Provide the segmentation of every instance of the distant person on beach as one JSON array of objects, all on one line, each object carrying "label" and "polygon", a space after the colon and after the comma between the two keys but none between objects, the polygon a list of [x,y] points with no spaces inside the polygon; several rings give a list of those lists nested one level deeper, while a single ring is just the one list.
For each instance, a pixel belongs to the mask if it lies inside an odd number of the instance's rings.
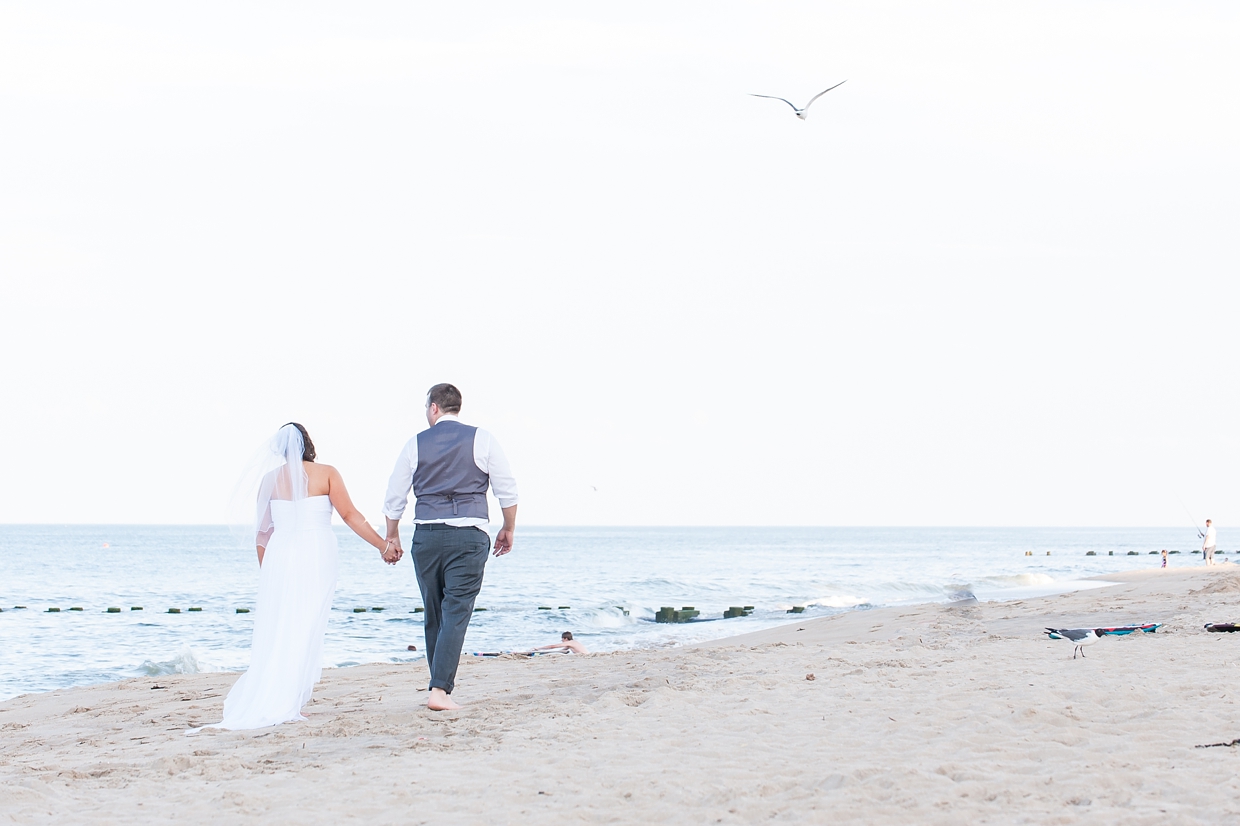
[{"label": "distant person on beach", "polygon": [[489,523],[488,488],[495,494],[503,514],[503,525],[495,539],[493,555],[500,558],[512,550],[517,509],[517,487],[507,459],[496,440],[485,430],[462,423],[458,417],[463,400],[460,391],[452,384],[437,384],[427,392],[425,414],[429,427],[407,442],[398,458],[388,485],[385,507],[388,540],[398,561],[403,554],[398,526],[411,492],[415,495],[414,532],[410,550],[424,606],[426,659],[430,672],[428,709],[453,710],[461,707],[451,699],[467,628],[481,587],[491,541],[484,527]]},{"label": "distant person on beach", "polygon": [[1161,550],[1162,563],[1161,568],[1166,568],[1168,563],[1168,553],[1166,549]]},{"label": "distant person on beach", "polygon": [[1214,565],[1213,561],[1216,545],[1216,531],[1212,524],[1212,520],[1208,519],[1205,521],[1206,529],[1203,540],[1202,550],[1204,561],[1206,565]]},{"label": "distant person on beach", "polygon": [[588,652],[582,643],[575,640],[571,631],[565,631],[562,635],[560,643],[535,648],[531,651],[545,651],[560,650],[566,653],[587,654]]}]

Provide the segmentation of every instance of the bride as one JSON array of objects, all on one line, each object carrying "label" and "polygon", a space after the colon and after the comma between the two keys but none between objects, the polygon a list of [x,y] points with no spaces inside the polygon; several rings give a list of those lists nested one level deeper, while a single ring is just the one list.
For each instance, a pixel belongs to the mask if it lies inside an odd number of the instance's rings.
[{"label": "bride", "polygon": [[238,489],[238,495],[252,503],[257,489],[256,518],[245,533],[255,538],[260,573],[249,670],[236,681],[225,700],[223,721],[207,727],[229,729],[254,729],[306,718],[300,712],[321,675],[323,640],[337,577],[337,541],[330,524],[332,507],[358,536],[381,551],[388,564],[395,564],[397,556],[388,552],[386,543],[354,507],[338,471],[334,467],[316,463],[315,447],[302,424],[290,423],[282,427],[259,454]]}]

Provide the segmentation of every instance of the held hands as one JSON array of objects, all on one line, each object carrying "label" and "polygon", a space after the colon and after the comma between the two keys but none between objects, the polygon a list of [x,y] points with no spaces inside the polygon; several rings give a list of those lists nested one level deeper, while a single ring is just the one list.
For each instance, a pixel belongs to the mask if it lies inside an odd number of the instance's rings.
[{"label": "held hands", "polygon": [[384,562],[390,565],[394,565],[403,557],[403,551],[398,538],[387,538],[384,550],[380,553]]}]

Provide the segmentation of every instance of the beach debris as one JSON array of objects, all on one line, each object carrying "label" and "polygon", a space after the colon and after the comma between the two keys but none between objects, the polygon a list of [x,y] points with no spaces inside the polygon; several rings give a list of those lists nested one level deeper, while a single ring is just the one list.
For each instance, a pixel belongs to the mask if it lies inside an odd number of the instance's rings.
[{"label": "beach debris", "polygon": [[203,608],[199,607],[191,607],[187,610],[190,612],[201,612]]},{"label": "beach debris", "polygon": [[411,644],[407,646],[407,650],[410,651],[416,651],[417,649],[416,645]]},{"label": "beach debris", "polygon": [[757,94],[751,93],[751,96],[779,100],[789,105],[793,110],[797,118],[804,121],[807,117],[807,111],[813,102],[827,93],[848,81],[842,81],[828,88],[814,96],[804,107],[799,108],[787,100],[781,97]]},{"label": "beach debris", "polygon": [[1031,550],[1027,550],[1024,555],[1027,557],[1033,556],[1033,554]]},{"label": "beach debris", "polygon": [[816,678],[814,673],[807,673],[805,679],[808,681],[815,681]]},{"label": "beach debris", "polygon": [[475,607],[473,612],[482,612],[487,611],[487,608],[483,607]]},{"label": "beach debris", "polygon": [[415,607],[412,611],[411,613],[415,613],[415,614],[424,612],[424,608],[422,607]]},{"label": "beach debris", "polygon": [[805,609],[805,606],[794,606],[785,613],[796,614],[804,613]]},{"label": "beach debris", "polygon": [[1139,555],[1139,552],[1138,552],[1134,550],[1131,550],[1126,554],[1131,556],[1134,555]]},{"label": "beach debris", "polygon": [[1103,635],[1100,629],[1055,629],[1047,627],[1046,631],[1051,639],[1067,639],[1074,643],[1073,659],[1076,659],[1078,651],[1084,659],[1084,646],[1095,643]]},{"label": "beach debris", "polygon": [[82,612],[84,609],[81,607],[71,607],[69,610],[71,611]]},{"label": "beach debris", "polygon": [[1229,747],[1234,747],[1240,745],[1240,737],[1229,742],[1223,742],[1200,745],[1196,745],[1195,748]]},{"label": "beach debris", "polygon": [[1209,632],[1218,632],[1233,633],[1240,630],[1240,626],[1234,623],[1206,623],[1204,626],[1205,630]]},{"label": "beach debris", "polygon": [[552,610],[552,606],[538,606],[538,610]]},{"label": "beach debris", "polygon": [[753,606],[731,606],[723,614],[724,619],[731,618],[749,616],[753,610]]},{"label": "beach debris", "polygon": [[381,612],[385,610],[385,608],[383,607],[371,607],[370,611],[375,612]]},{"label": "beach debris", "polygon": [[1136,631],[1140,631],[1146,633],[1154,633],[1163,624],[1155,623],[1148,624],[1120,626],[1097,629],[1104,635],[1110,635],[1121,636],[1130,634]]},{"label": "beach debris", "polygon": [[953,591],[948,594],[948,607],[964,607],[978,604],[978,601],[974,593],[966,588]]},{"label": "beach debris", "polygon": [[180,614],[182,609],[178,608],[169,608],[167,611],[168,614]]},{"label": "beach debris", "polygon": [[156,684],[151,686],[151,690],[159,690],[166,689],[166,686]]},{"label": "beach debris", "polygon": [[106,609],[106,613],[120,613],[122,608],[117,607],[110,607]]},{"label": "beach debris", "polygon": [[140,606],[132,606],[130,610],[133,611],[142,611],[144,607]]},{"label": "beach debris", "polygon": [[53,613],[60,612],[61,609],[58,607],[48,607],[47,612]]},{"label": "beach debris", "polygon": [[250,613],[250,609],[246,608],[237,608],[236,611],[237,614],[246,614]]},{"label": "beach debris", "polygon": [[687,622],[698,616],[700,612],[691,606],[687,606],[677,610],[671,607],[661,607],[655,616],[655,621],[662,623],[680,623]]},{"label": "beach debris", "polygon": [[21,605],[17,605],[13,606],[14,610],[25,610],[27,606]]},{"label": "beach debris", "polygon": [[353,613],[364,613],[368,610],[367,609],[363,607],[356,607],[353,609]]},{"label": "beach debris", "polygon": [[571,606],[565,605],[560,605],[562,606],[558,606],[558,610],[571,610]]},{"label": "beach debris", "polygon": [[1088,556],[1095,556],[1097,552],[1090,550],[1092,551],[1087,551],[1085,555]]}]

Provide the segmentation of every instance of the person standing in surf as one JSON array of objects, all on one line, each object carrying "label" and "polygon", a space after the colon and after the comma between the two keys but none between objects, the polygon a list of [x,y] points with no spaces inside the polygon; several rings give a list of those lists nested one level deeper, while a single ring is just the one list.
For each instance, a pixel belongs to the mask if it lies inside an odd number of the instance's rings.
[{"label": "person standing in surf", "polygon": [[451,384],[436,384],[427,393],[425,413],[429,427],[405,444],[389,480],[384,510],[388,541],[398,561],[403,554],[398,526],[412,489],[415,499],[411,555],[424,604],[426,656],[430,674],[428,709],[449,711],[460,707],[451,697],[468,626],[483,579],[490,542],[485,526],[489,524],[488,487],[495,495],[503,512],[503,525],[495,539],[493,554],[499,558],[512,550],[517,508],[517,487],[507,459],[496,440],[487,431],[461,423],[458,417],[462,402],[461,392]]},{"label": "person standing in surf", "polygon": [[1211,519],[1205,520],[1206,530],[1203,536],[1203,542],[1202,551],[1205,565],[1214,565],[1213,559],[1216,547],[1216,531],[1212,524]]}]

